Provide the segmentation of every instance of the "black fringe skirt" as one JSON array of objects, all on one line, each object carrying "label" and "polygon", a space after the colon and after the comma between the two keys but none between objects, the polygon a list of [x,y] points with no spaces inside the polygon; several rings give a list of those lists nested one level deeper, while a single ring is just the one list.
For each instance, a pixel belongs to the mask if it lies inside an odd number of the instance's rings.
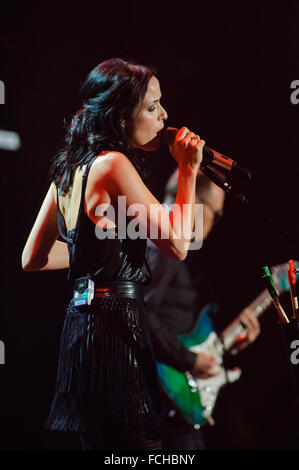
[{"label": "black fringe skirt", "polygon": [[81,433],[98,432],[104,429],[108,424],[123,431],[135,429],[142,431],[149,430],[154,435],[160,435],[161,415],[160,386],[147,325],[147,311],[143,300],[123,297],[110,296],[93,300],[91,306],[82,310],[74,306],[72,300],[68,306],[60,342],[60,349],[56,389],[50,412],[44,427],[49,430],[70,431]]}]

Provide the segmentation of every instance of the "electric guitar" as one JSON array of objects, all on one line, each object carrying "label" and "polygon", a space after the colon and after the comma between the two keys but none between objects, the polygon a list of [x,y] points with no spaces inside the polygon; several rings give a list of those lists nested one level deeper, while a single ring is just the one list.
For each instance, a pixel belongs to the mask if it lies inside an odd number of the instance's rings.
[{"label": "electric guitar", "polygon": [[[240,368],[226,369],[223,364],[223,357],[225,352],[231,349],[237,338],[241,335],[246,334],[246,330],[237,318],[218,335],[215,331],[212,323],[211,314],[217,310],[216,305],[210,304],[201,311],[197,322],[192,332],[178,337],[182,344],[191,351],[195,353],[203,352],[214,356],[217,364],[218,375],[205,379],[198,379],[193,377],[190,372],[183,373],[163,363],[157,363],[158,373],[163,387],[176,408],[180,409],[187,421],[198,428],[207,422],[213,426],[214,422],[212,415],[220,389],[227,383],[235,382],[241,375]],[[288,262],[271,268],[272,276],[276,289],[279,294],[289,289],[287,276]],[[272,299],[266,289],[248,306],[258,319],[272,304]],[[298,267],[299,263],[293,262]]]}]

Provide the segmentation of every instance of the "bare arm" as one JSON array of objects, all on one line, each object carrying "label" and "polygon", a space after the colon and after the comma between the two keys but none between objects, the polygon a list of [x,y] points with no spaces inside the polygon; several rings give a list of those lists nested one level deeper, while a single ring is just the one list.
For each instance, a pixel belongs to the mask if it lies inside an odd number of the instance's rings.
[{"label": "bare arm", "polygon": [[[182,128],[179,132],[171,150],[179,165],[178,190],[174,208],[170,214],[161,205],[145,185],[132,164],[125,155],[111,151],[108,157],[109,161],[106,171],[103,171],[103,163],[99,158],[90,181],[91,193],[100,195],[103,201],[103,189],[111,201],[116,205],[118,196],[125,196],[127,209],[133,208],[136,203],[140,206],[136,210],[136,216],[143,232],[168,256],[183,260],[187,255],[194,223],[194,209],[196,176],[202,157],[202,149],[205,141],[196,141],[192,140],[193,133],[189,132],[187,128]],[[91,218],[97,204],[87,210]],[[96,204],[100,203],[98,198]]]},{"label": "bare arm", "polygon": [[69,257],[66,244],[57,240],[59,233],[57,225],[57,208],[54,193],[54,184],[52,183],[43,202],[37,217],[24,247],[22,255],[22,268],[26,271],[46,270],[65,269],[69,267]]},{"label": "bare arm", "polygon": [[68,269],[69,267],[69,254],[67,244],[58,240],[56,240],[50,251],[48,255],[48,260],[47,264],[43,266],[40,270],[47,270]]},{"label": "bare arm", "polygon": [[[141,205],[143,209],[138,217],[139,222],[145,232],[161,250],[169,256],[184,260],[187,254],[194,220],[194,202],[196,175],[202,158],[202,149],[205,141],[191,141],[193,135],[185,127],[179,131],[171,150],[179,165],[179,176],[178,189],[175,208],[170,215],[160,204],[144,184],[131,162],[123,154],[110,152],[106,157],[107,164],[102,165],[103,157],[99,158],[95,165],[95,170],[91,176],[92,209],[87,207],[88,216],[97,223],[97,219],[92,214],[97,205],[103,202],[112,200],[116,201],[118,196],[125,196],[127,208],[137,203]],[[25,245],[22,255],[22,267],[26,271],[63,269],[69,267],[69,257],[66,245],[61,242],[57,241],[59,234],[57,223],[57,208],[55,198],[55,185],[52,183],[42,204],[41,208]],[[152,227],[157,236],[152,236],[151,231]],[[187,210],[183,210],[183,205],[189,205]]]}]

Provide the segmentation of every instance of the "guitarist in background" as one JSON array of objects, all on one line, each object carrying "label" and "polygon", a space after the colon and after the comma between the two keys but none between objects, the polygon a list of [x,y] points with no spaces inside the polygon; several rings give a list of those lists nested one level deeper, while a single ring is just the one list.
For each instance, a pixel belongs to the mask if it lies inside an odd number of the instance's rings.
[{"label": "guitarist in background", "polygon": [[[206,379],[215,375],[215,358],[202,352],[194,353],[185,348],[176,336],[189,333],[197,320],[199,311],[206,305],[213,303],[215,298],[210,288],[198,271],[192,273],[189,262],[193,251],[189,251],[187,259],[183,262],[167,257],[149,241],[147,255],[152,272],[152,283],[145,294],[145,300],[150,311],[149,320],[156,360],[182,372],[188,371],[196,378]],[[163,445],[164,449],[183,450],[200,450],[206,448],[204,437],[200,429],[196,429],[185,420],[180,410],[175,409],[165,392],[164,397],[165,419]],[[204,174],[199,171],[196,190],[197,202],[203,204],[203,240],[207,237],[223,213],[225,195],[224,191],[208,179]],[[260,332],[259,322],[249,309],[244,309],[238,317],[247,331],[247,335],[238,338],[233,349],[238,351],[245,348],[256,339]],[[174,204],[177,182],[177,171],[169,179],[166,188],[166,193],[164,202],[169,205]]]}]

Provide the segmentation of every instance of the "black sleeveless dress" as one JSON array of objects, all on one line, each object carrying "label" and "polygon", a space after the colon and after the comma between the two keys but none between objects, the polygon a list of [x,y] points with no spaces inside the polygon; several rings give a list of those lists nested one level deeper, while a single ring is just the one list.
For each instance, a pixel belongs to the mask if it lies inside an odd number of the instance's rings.
[{"label": "black sleeveless dress", "polygon": [[[161,416],[160,387],[147,324],[147,310],[142,299],[117,296],[111,296],[106,298],[95,298],[89,307],[75,307],[72,298],[68,306],[61,336],[56,391],[45,427],[50,430],[67,431],[82,433],[98,433],[108,428],[123,433],[129,430],[146,433],[154,438],[160,436]],[[82,179],[82,191],[76,227],[72,230],[67,231],[57,196],[58,218],[58,226],[61,237],[67,242],[70,257],[69,282],[73,285],[75,279],[89,274],[96,285],[104,285],[112,281],[132,281],[141,285],[150,283],[150,275],[145,262],[146,240],[115,239],[108,238],[100,240],[96,237],[95,226],[84,211],[84,199],[87,177],[92,161],[87,166]]]}]

